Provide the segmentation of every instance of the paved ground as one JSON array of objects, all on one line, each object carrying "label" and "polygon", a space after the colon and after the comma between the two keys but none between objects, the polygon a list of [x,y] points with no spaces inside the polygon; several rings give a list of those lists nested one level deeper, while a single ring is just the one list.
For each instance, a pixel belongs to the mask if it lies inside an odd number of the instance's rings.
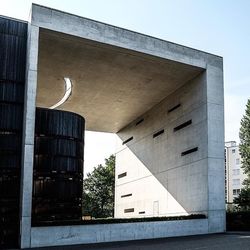
[{"label": "paved ground", "polygon": [[73,246],[42,248],[38,248],[41,250],[110,250],[161,250],[185,250],[193,249],[200,250],[208,249],[223,250],[250,250],[250,232],[230,232],[223,234],[217,234],[197,236],[193,236],[173,238],[169,238],[149,240],[123,242],[109,243],[103,244],[81,245]]}]

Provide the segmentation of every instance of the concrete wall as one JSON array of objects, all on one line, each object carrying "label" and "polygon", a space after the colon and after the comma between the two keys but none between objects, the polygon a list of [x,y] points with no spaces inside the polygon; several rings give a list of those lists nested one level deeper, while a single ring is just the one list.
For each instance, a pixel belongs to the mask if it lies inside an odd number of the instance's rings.
[{"label": "concrete wall", "polygon": [[[207,163],[208,151],[207,123],[206,83],[205,72],[194,79],[186,83],[179,89],[166,98],[160,103],[140,117],[118,133],[120,139],[118,143],[118,149],[116,155],[116,179],[115,202],[115,217],[133,217],[175,215],[195,213],[203,213],[207,214],[208,206],[208,167]],[[175,132],[173,131],[176,126],[192,120],[191,124]],[[198,151],[184,156],[180,156],[183,151],[198,147]],[[153,139],[153,133],[164,129],[164,133]],[[167,111],[178,104],[181,106],[169,113]],[[134,208],[134,212],[127,213],[123,211],[128,208]],[[133,140],[123,145],[122,142],[133,136]],[[125,172],[128,174],[124,177],[118,179],[118,175]],[[136,125],[140,119],[145,119],[140,124]],[[127,194],[132,194],[132,196],[120,197]],[[143,210],[146,213],[140,214]]]},{"label": "concrete wall", "polygon": [[20,193],[20,241],[19,239],[21,248],[30,247],[31,223],[32,197],[33,171],[34,145],[35,114],[35,108],[37,80],[37,68],[38,50],[38,46],[39,28],[29,23],[28,26],[27,52],[26,67],[26,81],[25,88],[23,126],[22,157],[22,171]]},{"label": "concrete wall", "polygon": [[[158,105],[117,133],[120,138],[120,146],[118,142],[116,173],[115,217],[130,217],[160,215],[175,215],[185,213],[205,213],[209,219],[209,232],[225,232],[224,165],[224,110],[223,87],[223,70],[222,59],[220,64],[213,66],[208,60],[206,71],[169,96]],[[192,124],[174,133],[173,128],[185,122],[192,119]],[[198,146],[198,151],[181,157],[182,152]],[[182,104],[179,108],[170,113],[166,111],[178,103]],[[153,133],[164,129],[164,133],[156,138],[152,138]],[[127,171],[127,176],[118,179],[118,175]],[[121,196],[132,192],[132,196],[122,198]],[[123,145],[122,143],[133,136],[133,139]],[[150,179],[154,179],[155,188],[152,187]],[[136,126],[136,122],[143,118],[143,122]],[[143,210],[146,214],[139,214]],[[158,194],[164,191],[164,195]]]},{"label": "concrete wall", "polygon": [[122,241],[146,239],[169,237],[189,235],[206,234],[208,231],[208,219],[196,219],[194,220],[156,222],[125,223],[117,224],[82,225],[76,226],[67,226],[61,227],[57,226],[51,227],[33,227],[31,231],[31,247],[39,247],[50,246],[65,245],[84,244],[106,242]]}]

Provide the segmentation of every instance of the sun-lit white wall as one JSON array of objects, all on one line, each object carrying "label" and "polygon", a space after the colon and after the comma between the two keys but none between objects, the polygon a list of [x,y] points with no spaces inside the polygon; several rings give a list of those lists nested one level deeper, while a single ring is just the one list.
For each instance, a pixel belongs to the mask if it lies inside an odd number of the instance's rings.
[{"label": "sun-lit white wall", "polygon": [[[118,137],[116,159],[116,178],[115,201],[115,217],[169,216],[196,213],[206,213],[208,209],[208,167],[207,160],[208,154],[207,121],[206,84],[205,73],[203,73],[187,83],[182,87],[119,132]],[[192,119],[191,124],[175,132],[174,128]],[[192,149],[198,147],[198,151],[182,156],[182,152]],[[165,132],[154,138],[153,134],[164,129]],[[171,112],[167,111],[178,104],[181,105]],[[133,139],[126,143],[122,143],[133,136]],[[142,119],[145,119],[139,125],[135,124]],[[127,174],[122,177],[118,175],[125,173]]]}]

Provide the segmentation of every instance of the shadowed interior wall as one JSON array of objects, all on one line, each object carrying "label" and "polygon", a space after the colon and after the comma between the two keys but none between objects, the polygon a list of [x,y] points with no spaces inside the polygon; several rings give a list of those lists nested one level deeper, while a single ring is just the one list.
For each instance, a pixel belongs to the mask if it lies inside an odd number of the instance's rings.
[{"label": "shadowed interior wall", "polygon": [[13,247],[17,246],[19,230],[19,206],[20,184],[21,157],[22,145],[23,110],[25,77],[26,53],[27,27],[27,23],[17,21],[0,17],[0,247]]},{"label": "shadowed interior wall", "polygon": [[84,141],[84,132],[85,122],[84,118],[77,114],[70,112],[55,110],[36,108],[36,115],[34,161],[33,184],[32,217],[32,223],[36,225],[43,222],[81,220],[82,213],[81,209],[82,199],[83,159]]}]

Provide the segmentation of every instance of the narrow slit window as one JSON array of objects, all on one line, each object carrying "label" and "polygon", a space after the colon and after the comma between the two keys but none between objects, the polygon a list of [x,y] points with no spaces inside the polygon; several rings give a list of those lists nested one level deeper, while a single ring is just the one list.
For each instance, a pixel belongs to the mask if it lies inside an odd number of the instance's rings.
[{"label": "narrow slit window", "polygon": [[118,179],[123,177],[127,176],[127,172],[123,172],[125,173],[122,173],[118,175]]},{"label": "narrow slit window", "polygon": [[135,126],[137,126],[143,122],[145,120],[143,118],[141,119],[140,120],[136,122]]},{"label": "narrow slit window", "polygon": [[124,213],[129,213],[134,212],[134,208],[127,208],[129,209],[124,209]]},{"label": "narrow slit window", "polygon": [[194,152],[198,151],[198,147],[197,147],[190,149],[181,153],[181,156],[186,156],[184,155],[190,154]]},{"label": "narrow slit window", "polygon": [[140,211],[139,214],[145,214],[145,211]]},{"label": "narrow slit window", "polygon": [[127,139],[128,140],[123,141],[122,145],[126,144],[127,143],[132,140],[133,140],[133,136]]},{"label": "narrow slit window", "polygon": [[132,196],[132,193],[124,195],[121,195],[121,198],[129,197]]},{"label": "narrow slit window", "polygon": [[153,134],[153,138],[154,138],[164,133],[164,129],[161,130]]},{"label": "narrow slit window", "polygon": [[174,128],[174,132],[175,132],[184,128],[192,124],[192,120],[188,120],[190,121],[185,122]]},{"label": "narrow slit window", "polygon": [[181,106],[180,102],[179,104],[176,105],[168,110],[168,114],[169,113],[175,110]]}]

